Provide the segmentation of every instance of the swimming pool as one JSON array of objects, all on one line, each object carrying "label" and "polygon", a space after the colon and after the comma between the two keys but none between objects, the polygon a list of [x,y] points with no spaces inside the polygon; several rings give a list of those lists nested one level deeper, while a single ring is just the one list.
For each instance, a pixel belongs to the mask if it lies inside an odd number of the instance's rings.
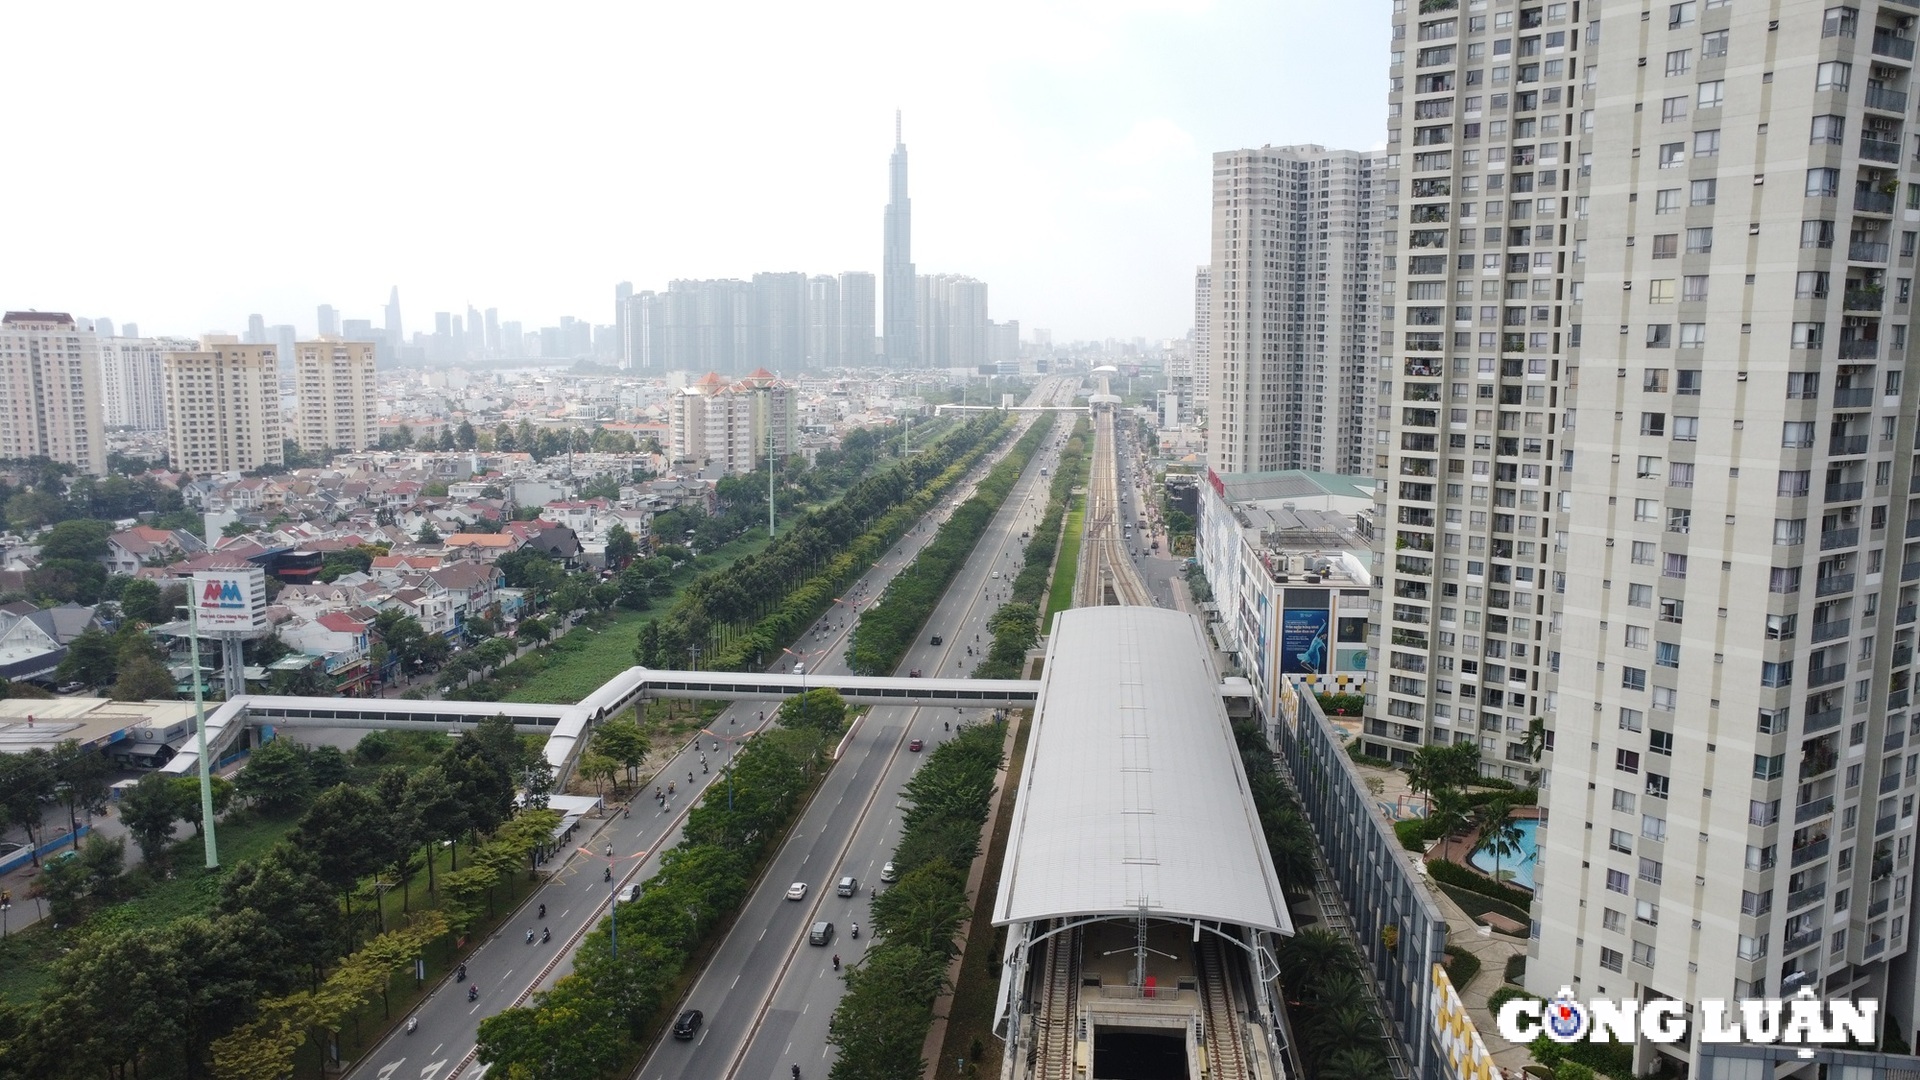
[{"label": "swimming pool", "polygon": [[[1537,819],[1528,818],[1515,821],[1520,830],[1520,855],[1502,858],[1499,865],[1501,879],[1530,891],[1534,889],[1534,870],[1537,854]],[[1481,850],[1473,853],[1470,860],[1472,865],[1491,876],[1495,868],[1494,857],[1490,851]]]}]

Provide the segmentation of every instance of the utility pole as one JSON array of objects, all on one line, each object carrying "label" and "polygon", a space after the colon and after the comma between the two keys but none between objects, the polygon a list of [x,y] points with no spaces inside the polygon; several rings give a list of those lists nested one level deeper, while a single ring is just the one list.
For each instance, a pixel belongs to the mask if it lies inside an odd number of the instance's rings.
[{"label": "utility pole", "polygon": [[198,605],[197,600],[190,600],[188,606],[192,672],[199,766],[202,819],[204,830],[205,864],[208,869],[218,869],[219,862],[215,837],[215,827],[211,781],[211,767],[207,738],[197,617]]}]

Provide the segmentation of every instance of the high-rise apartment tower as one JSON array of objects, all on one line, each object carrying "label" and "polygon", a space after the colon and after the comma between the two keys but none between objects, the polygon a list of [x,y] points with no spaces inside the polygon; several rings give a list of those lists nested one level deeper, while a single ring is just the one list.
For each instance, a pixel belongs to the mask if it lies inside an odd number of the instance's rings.
[{"label": "high-rise apartment tower", "polygon": [[302,450],[314,455],[329,451],[359,451],[378,444],[378,408],[374,348],[370,343],[330,339],[296,342],[293,365],[299,405],[295,438]]},{"label": "high-rise apartment tower", "polygon": [[0,320],[0,458],[19,459],[44,456],[98,476],[106,472],[106,451],[96,335],[65,312],[7,312]]},{"label": "high-rise apartment tower", "polygon": [[164,364],[170,461],[173,468],[198,478],[213,474],[243,472],[284,462],[279,402],[276,345],[243,344],[231,336],[211,335],[203,338],[197,351],[167,353]]},{"label": "high-rise apartment tower", "polygon": [[1384,159],[1368,153],[1302,145],[1226,151],[1214,155],[1211,286],[1208,461],[1217,472],[1234,473],[1297,469],[1350,474],[1372,471],[1371,377],[1376,348],[1379,273],[1377,179]]}]

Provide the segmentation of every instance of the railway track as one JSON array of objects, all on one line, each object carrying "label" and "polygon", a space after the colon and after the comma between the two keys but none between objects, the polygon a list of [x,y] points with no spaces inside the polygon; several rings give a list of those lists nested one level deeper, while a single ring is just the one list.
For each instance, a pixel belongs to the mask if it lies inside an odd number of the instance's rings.
[{"label": "railway track", "polygon": [[1127,516],[1119,496],[1120,484],[1113,411],[1109,408],[1096,408],[1094,419],[1094,451],[1091,463],[1080,574],[1076,582],[1075,606],[1153,606],[1152,598],[1130,555],[1131,538],[1126,532]]},{"label": "railway track", "polygon": [[1037,1028],[1033,1045],[1034,1080],[1074,1080],[1078,1017],[1077,994],[1079,980],[1078,961],[1080,931],[1076,929],[1055,935],[1048,943],[1047,971],[1040,1011],[1036,1019]]}]

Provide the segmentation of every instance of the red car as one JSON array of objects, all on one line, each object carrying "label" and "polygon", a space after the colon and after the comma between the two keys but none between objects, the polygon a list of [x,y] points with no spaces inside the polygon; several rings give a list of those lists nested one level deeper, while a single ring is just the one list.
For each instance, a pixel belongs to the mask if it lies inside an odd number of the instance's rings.
[{"label": "red car", "polygon": [[910,678],[917,678],[921,677],[921,669],[910,669]]},{"label": "red car", "polygon": [[916,738],[909,742],[909,750],[913,752],[919,752],[923,750],[923,740]]}]

